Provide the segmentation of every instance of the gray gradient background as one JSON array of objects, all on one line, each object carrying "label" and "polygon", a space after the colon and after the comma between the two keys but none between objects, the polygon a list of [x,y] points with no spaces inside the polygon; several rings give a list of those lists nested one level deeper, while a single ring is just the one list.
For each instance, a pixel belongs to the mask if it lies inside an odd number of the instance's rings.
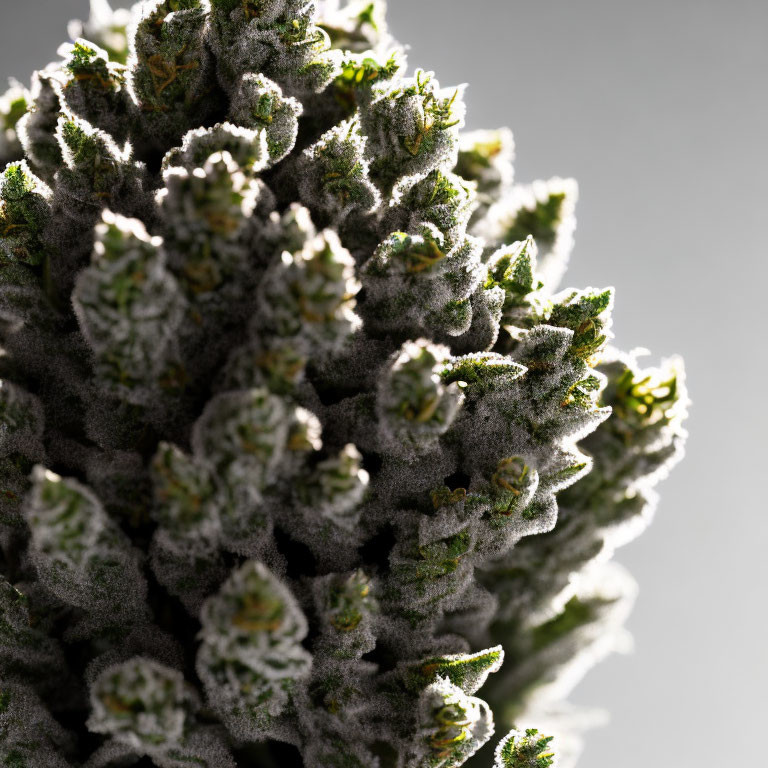
[{"label": "gray gradient background", "polygon": [[[444,85],[468,82],[468,127],[512,126],[517,144],[516,178],[522,182],[553,175],[574,176],[580,183],[577,241],[567,284],[617,287],[614,331],[621,347],[647,346],[657,357],[679,352],[686,358],[692,405],[688,456],[661,487],[662,499],[653,527],[617,556],[641,584],[640,597],[628,625],[636,640],[634,654],[610,659],[591,672],[573,697],[578,703],[607,708],[611,714],[610,726],[589,733],[583,768],[696,768],[736,764],[760,765],[768,703],[767,633],[768,515],[765,492],[766,458],[766,225],[768,221],[768,98],[768,3],[757,0],[390,0],[389,21],[398,39],[411,44],[410,65],[433,69]],[[66,35],[66,19],[87,16],[87,0],[4,0],[0,14],[0,74],[26,79],[32,68],[45,65]]]}]

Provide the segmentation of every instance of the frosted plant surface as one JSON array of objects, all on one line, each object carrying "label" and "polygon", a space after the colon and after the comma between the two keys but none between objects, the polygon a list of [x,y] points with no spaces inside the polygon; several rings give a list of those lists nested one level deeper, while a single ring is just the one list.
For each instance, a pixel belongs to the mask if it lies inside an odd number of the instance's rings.
[{"label": "frosted plant surface", "polygon": [[403,50],[387,31],[383,2],[285,0],[147,0],[127,12],[93,0],[90,19],[72,24],[55,60],[0,96],[0,684],[0,764],[14,768],[249,768],[450,768],[491,765],[501,768],[567,768],[575,760],[583,718],[565,699],[588,665],[621,645],[635,585],[609,556],[651,520],[657,482],[681,455],[687,402],[682,364],[675,358],[653,368],[611,346],[611,288],[561,288],[575,229],[576,182],[560,179],[514,184],[512,134],[506,129],[465,132],[462,89],[441,85],[433,72],[407,68]]}]

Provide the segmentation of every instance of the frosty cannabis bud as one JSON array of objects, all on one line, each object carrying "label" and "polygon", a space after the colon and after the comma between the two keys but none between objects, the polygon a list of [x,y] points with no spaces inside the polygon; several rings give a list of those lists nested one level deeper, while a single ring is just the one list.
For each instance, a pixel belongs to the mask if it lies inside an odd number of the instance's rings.
[{"label": "frosty cannabis bud", "polygon": [[0,763],[18,768],[306,766],[310,768],[452,768],[496,763],[497,768],[542,768],[572,765],[578,720],[563,700],[587,665],[618,646],[634,586],[607,558],[650,519],[655,501],[653,487],[682,452],[687,397],[678,359],[651,370],[611,347],[611,289],[558,290],[572,243],[576,186],[570,179],[513,185],[511,135],[507,130],[465,132],[461,88],[442,88],[431,71],[407,73],[403,51],[387,33],[382,2],[311,3],[304,0],[148,0],[125,12],[93,0],[90,20],[73,23],[59,60],[36,72],[28,89],[14,82],[0,102],[0,538]]}]

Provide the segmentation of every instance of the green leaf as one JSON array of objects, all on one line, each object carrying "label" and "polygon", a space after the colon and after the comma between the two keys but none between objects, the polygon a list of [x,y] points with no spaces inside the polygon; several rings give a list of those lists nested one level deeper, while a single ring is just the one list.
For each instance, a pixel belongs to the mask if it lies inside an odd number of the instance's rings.
[{"label": "green leaf", "polygon": [[472,694],[479,690],[485,682],[489,674],[498,671],[504,659],[504,651],[500,645],[472,654],[461,654],[438,656],[425,659],[417,664],[408,667],[406,673],[406,685],[411,689],[420,690],[440,678],[446,678],[467,694]]},{"label": "green leaf", "polygon": [[19,262],[38,266],[45,258],[47,251],[43,238],[44,229],[51,216],[49,201],[51,194],[47,186],[33,174],[25,161],[7,165],[0,178],[0,257],[2,263]]},{"label": "green leaf", "polygon": [[529,728],[524,731],[512,730],[499,744],[496,749],[494,768],[548,768],[554,764],[555,753],[550,750],[550,743],[554,737],[541,735],[536,728]]},{"label": "green leaf", "polygon": [[475,353],[452,359],[440,374],[444,383],[456,382],[469,394],[473,396],[480,396],[489,392],[506,389],[510,384],[525,373],[527,369],[510,358],[491,352]]},{"label": "green leaf", "polygon": [[552,326],[568,328],[575,332],[570,346],[572,354],[581,359],[586,360],[598,354],[603,348],[608,338],[611,321],[610,312],[613,302],[613,288],[600,291],[592,289],[581,291],[567,291],[555,298],[553,306],[546,321]]}]

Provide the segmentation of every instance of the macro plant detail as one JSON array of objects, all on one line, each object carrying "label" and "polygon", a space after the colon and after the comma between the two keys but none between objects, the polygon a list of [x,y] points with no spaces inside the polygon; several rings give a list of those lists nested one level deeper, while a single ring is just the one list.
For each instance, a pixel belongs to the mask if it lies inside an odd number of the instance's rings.
[{"label": "macro plant detail", "polygon": [[612,289],[559,289],[573,242],[576,184],[569,179],[514,184],[510,131],[466,131],[461,88],[442,88],[431,71],[407,72],[404,50],[387,32],[383,2],[280,0],[148,0],[125,12],[93,0],[90,20],[72,23],[58,60],[33,74],[29,88],[13,83],[0,102],[0,506],[0,763],[17,768],[305,766],[309,768],[448,768],[496,764],[497,768],[566,768],[576,761],[582,720],[565,698],[589,665],[620,645],[635,585],[609,557],[649,522],[656,502],[654,486],[682,455],[687,397],[679,358],[652,368],[611,346]]}]

